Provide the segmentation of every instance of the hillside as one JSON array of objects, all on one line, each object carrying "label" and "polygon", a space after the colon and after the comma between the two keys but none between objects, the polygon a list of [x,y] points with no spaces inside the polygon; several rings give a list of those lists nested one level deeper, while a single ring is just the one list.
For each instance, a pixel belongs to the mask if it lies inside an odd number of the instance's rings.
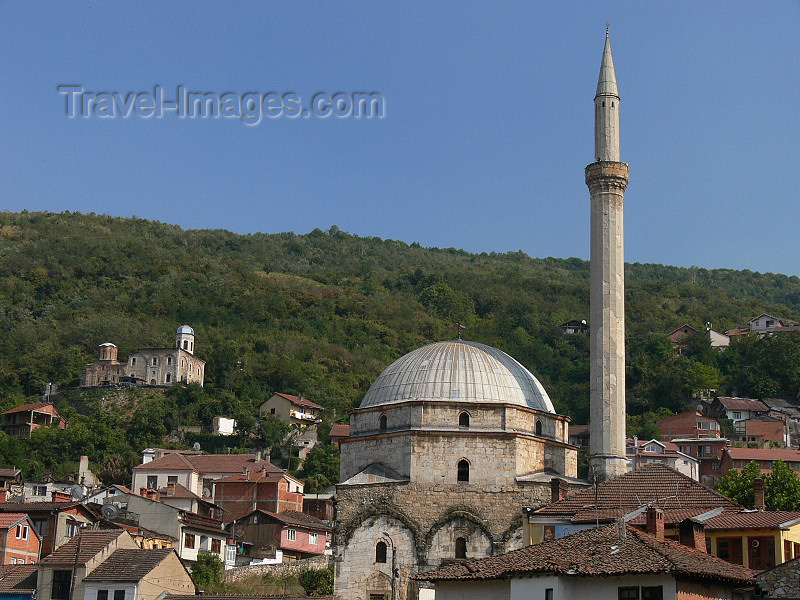
[{"label": "hillside", "polygon": [[[0,409],[39,394],[48,380],[67,388],[76,385],[83,366],[95,358],[97,345],[108,340],[118,345],[121,358],[140,347],[171,345],[176,326],[187,323],[197,331],[197,354],[207,360],[206,389],[200,392],[206,409],[188,411],[201,421],[221,409],[243,415],[274,391],[302,394],[323,405],[341,422],[358,402],[378,373],[394,359],[427,342],[453,337],[455,320],[468,326],[463,337],[499,347],[521,361],[543,382],[559,411],[585,423],[588,401],[588,346],[586,336],[564,336],[557,325],[571,318],[588,318],[588,262],[578,259],[532,258],[520,252],[472,254],[456,249],[422,248],[417,244],[348,235],[334,226],[325,232],[240,235],[220,230],[187,230],[156,222],[96,215],[0,212]],[[645,264],[626,265],[626,311],[629,363],[628,407],[634,415],[664,406],[677,411],[693,386],[715,381],[720,390],[795,395],[795,378],[772,359],[762,358],[775,372],[766,383],[742,366],[742,353],[709,354],[701,343],[686,356],[674,360],[663,334],[686,322],[699,328],[709,320],[717,331],[739,326],[763,311],[800,321],[800,278],[746,271],[691,269]],[[790,350],[761,347],[749,340],[747,366],[769,353],[792,354],[796,342],[789,340]]]}]

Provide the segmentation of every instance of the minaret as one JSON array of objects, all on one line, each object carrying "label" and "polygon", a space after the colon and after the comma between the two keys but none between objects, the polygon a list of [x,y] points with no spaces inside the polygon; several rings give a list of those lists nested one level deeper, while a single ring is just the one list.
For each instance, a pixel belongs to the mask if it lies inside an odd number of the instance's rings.
[{"label": "minaret", "polygon": [[590,192],[591,202],[590,301],[590,480],[603,481],[626,472],[625,441],[625,339],[624,306],[623,200],[628,180],[628,164],[620,161],[619,132],[619,99],[607,25],[605,42],[595,100],[595,161],[585,168],[585,180]]}]

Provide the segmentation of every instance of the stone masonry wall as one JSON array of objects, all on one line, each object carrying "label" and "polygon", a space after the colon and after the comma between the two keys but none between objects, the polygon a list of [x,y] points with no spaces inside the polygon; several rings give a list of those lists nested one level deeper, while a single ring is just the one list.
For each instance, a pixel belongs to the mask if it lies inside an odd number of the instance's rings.
[{"label": "stone masonry wall", "polygon": [[224,582],[229,583],[239,581],[255,575],[271,575],[278,578],[288,575],[296,575],[301,571],[305,569],[327,569],[332,563],[333,556],[315,556],[310,558],[270,565],[254,565],[226,570],[224,574]]}]

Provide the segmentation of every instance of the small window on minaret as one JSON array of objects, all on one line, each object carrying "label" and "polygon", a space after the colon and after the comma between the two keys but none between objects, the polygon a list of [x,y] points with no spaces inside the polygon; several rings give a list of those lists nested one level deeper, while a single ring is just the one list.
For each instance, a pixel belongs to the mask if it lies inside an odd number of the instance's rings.
[{"label": "small window on minaret", "polygon": [[614,107],[614,103],[612,100],[611,107],[613,108]]},{"label": "small window on minaret", "polygon": [[605,101],[602,102],[602,107],[605,107]]}]

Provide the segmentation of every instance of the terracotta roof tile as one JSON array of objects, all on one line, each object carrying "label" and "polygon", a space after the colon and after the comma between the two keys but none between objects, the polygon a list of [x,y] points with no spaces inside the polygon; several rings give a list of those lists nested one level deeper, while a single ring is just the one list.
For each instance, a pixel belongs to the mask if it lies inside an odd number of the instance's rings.
[{"label": "terracotta roof tile", "polygon": [[718,397],[717,399],[727,410],[743,410],[766,411],[770,409],[759,400],[754,399],[735,397]]},{"label": "terracotta roof tile", "polygon": [[27,518],[29,516],[24,513],[0,513],[0,529],[8,529],[15,526],[21,521]]},{"label": "terracotta roof tile", "polygon": [[38,566],[34,564],[28,565],[0,565],[0,594],[18,596],[32,594],[36,591],[37,585],[37,574]]},{"label": "terracotta roof tile", "polygon": [[5,411],[0,414],[11,414],[19,412],[23,412],[31,410],[36,410],[46,406],[53,406],[49,403],[41,402],[39,403],[35,403],[22,405]]},{"label": "terracotta roof tile", "polygon": [[795,462],[800,461],[800,450],[796,449],[758,448],[737,448],[731,447],[725,449],[732,459],[737,460],[753,460],[757,461],[762,460],[781,460]]},{"label": "terracotta roof tile", "polygon": [[721,529],[777,528],[786,523],[796,521],[800,522],[800,512],[794,511],[748,511],[746,512],[725,512],[717,516],[707,519],[703,523],[706,530]]},{"label": "terracotta roof tile", "polygon": [[658,542],[655,538],[628,525],[624,541],[619,538],[618,527],[614,525],[584,530],[562,538],[547,541],[501,555],[450,565],[434,571],[418,575],[416,579],[435,581],[470,580],[487,580],[541,574],[566,574],[582,576],[619,576],[629,574],[649,574],[662,573],[677,576],[732,582],[748,585],[752,583],[754,575],[750,570],[671,541]]},{"label": "terracotta roof tile", "polygon": [[174,549],[119,549],[114,552],[88,575],[83,581],[139,581],[152,571],[172,553]]},{"label": "terracotta roof tile", "polygon": [[[734,510],[742,510],[741,506],[710,488],[661,463],[650,463],[613,479],[600,483],[597,487],[589,486],[574,493],[559,501],[535,511],[532,515],[556,515],[581,518],[588,514],[593,514],[595,504],[602,510],[619,517],[646,505],[651,505],[666,510],[675,510],[698,509],[697,514],[718,506]],[[588,521],[594,520],[591,516]]]},{"label": "terracotta roof tile", "polygon": [[286,525],[308,528],[312,529],[330,531],[331,527],[321,520],[308,514],[296,511],[284,511],[277,513],[258,509],[244,516],[248,517],[255,512],[261,513],[271,517]]},{"label": "terracotta roof tile", "polygon": [[0,512],[22,512],[29,514],[35,512],[61,510],[70,508],[83,504],[79,501],[69,501],[67,502],[12,502],[0,503]]},{"label": "terracotta roof tile", "polygon": [[[58,548],[51,554],[41,559],[40,564],[70,564],[76,562],[81,565],[85,564],[125,532],[124,530],[101,530],[97,531],[83,531]],[[78,542],[80,538],[80,547],[78,550]]]},{"label": "terracotta roof tile", "polygon": [[312,408],[325,409],[320,405],[315,403],[305,398],[283,393],[276,393],[275,394],[301,406],[306,406]]},{"label": "terracotta roof tile", "polygon": [[350,425],[344,424],[336,424],[331,427],[330,433],[330,437],[349,437],[350,433]]},{"label": "terracotta roof tile", "polygon": [[241,473],[244,468],[254,471],[264,469],[270,472],[279,472],[283,471],[268,461],[262,460],[256,462],[257,458],[255,454],[222,454],[188,455],[170,453],[147,463],[138,465],[134,469],[134,471],[195,471],[201,474],[216,473]]},{"label": "terracotta roof tile", "polygon": [[10,477],[17,477],[21,473],[21,469],[11,468],[0,468],[0,476],[5,478]]}]

